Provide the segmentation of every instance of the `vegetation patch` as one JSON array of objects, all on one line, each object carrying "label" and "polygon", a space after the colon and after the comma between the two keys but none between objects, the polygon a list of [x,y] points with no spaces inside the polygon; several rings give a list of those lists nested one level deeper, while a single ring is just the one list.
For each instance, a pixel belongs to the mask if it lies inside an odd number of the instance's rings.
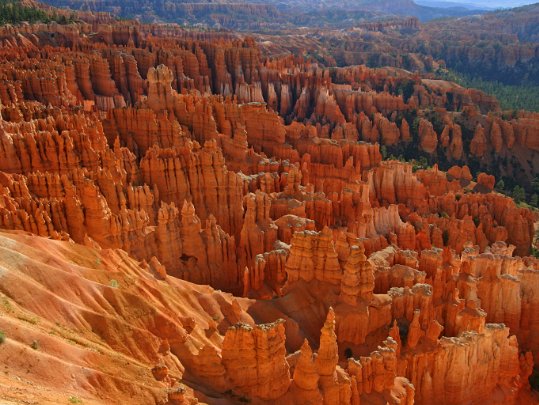
[{"label": "vegetation patch", "polygon": [[68,24],[74,22],[75,20],[74,14],[70,16],[63,15],[59,15],[55,13],[50,13],[38,8],[25,6],[19,0],[0,0],[0,25],[7,24],[17,24],[23,22],[27,22],[31,23],[40,22],[47,23],[52,22],[56,22],[60,24]]},{"label": "vegetation patch", "polygon": [[482,91],[497,98],[503,110],[526,110],[539,112],[539,86],[535,85],[512,85],[504,84],[498,81],[486,80],[469,74],[459,73],[449,70],[439,70],[437,74],[439,78],[454,82],[464,87],[477,89]]}]

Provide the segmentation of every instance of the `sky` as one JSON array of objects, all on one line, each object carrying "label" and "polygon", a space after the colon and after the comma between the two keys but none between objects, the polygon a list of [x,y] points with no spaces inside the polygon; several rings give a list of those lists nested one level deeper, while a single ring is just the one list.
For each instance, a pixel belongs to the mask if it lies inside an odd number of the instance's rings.
[{"label": "sky", "polygon": [[[497,7],[502,7],[506,8],[515,7],[538,2],[539,0],[486,0],[446,0],[448,2],[457,3],[474,4],[472,5],[482,6],[490,8]],[[430,3],[430,0],[422,0],[421,3],[426,4]],[[434,0],[431,2],[434,2],[445,1],[445,0]]]},{"label": "sky", "polygon": [[469,2],[475,4],[489,5],[493,5],[507,7],[515,7],[534,3],[538,1],[538,0],[533,1],[517,0],[472,0],[468,1],[464,0],[461,2]]}]

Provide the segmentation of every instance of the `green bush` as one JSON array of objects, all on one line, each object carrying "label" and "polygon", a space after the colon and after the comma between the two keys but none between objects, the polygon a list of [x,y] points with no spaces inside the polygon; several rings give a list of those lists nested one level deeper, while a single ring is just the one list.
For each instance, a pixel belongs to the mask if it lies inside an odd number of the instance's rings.
[{"label": "green bush", "polygon": [[505,189],[505,184],[502,178],[496,183],[495,187],[496,191],[501,192],[499,193],[504,193]]},{"label": "green bush", "polygon": [[535,193],[539,193],[539,177],[537,176],[535,176],[531,184],[532,184],[532,188]]},{"label": "green bush", "polygon": [[6,336],[5,338],[5,333],[1,331],[0,332],[0,344],[2,344],[5,342]]},{"label": "green bush", "polygon": [[526,197],[525,192],[525,191],[522,186],[516,185],[513,190],[512,195],[514,199],[517,203],[524,201]]},{"label": "green bush", "polygon": [[383,160],[386,160],[388,155],[387,152],[387,147],[384,145],[383,144],[380,148],[380,152],[382,156]]}]

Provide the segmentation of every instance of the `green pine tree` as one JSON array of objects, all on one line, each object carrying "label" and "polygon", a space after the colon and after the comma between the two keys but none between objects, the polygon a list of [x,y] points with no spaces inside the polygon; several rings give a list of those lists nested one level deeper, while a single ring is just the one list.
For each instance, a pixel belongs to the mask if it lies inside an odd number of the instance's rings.
[{"label": "green pine tree", "polygon": [[513,190],[512,195],[514,199],[517,203],[524,201],[526,196],[523,187],[516,185]]}]

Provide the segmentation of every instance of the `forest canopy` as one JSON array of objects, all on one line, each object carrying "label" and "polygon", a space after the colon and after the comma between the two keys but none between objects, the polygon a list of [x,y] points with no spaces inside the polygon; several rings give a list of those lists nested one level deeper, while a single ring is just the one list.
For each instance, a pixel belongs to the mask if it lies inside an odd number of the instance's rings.
[{"label": "forest canopy", "polygon": [[52,21],[62,24],[68,24],[74,20],[73,16],[68,17],[65,15],[59,15],[55,13],[49,13],[44,10],[35,7],[31,7],[24,5],[19,1],[15,0],[0,0],[0,25],[7,24],[18,24],[22,22],[30,22],[28,23],[41,22],[47,23]]}]

